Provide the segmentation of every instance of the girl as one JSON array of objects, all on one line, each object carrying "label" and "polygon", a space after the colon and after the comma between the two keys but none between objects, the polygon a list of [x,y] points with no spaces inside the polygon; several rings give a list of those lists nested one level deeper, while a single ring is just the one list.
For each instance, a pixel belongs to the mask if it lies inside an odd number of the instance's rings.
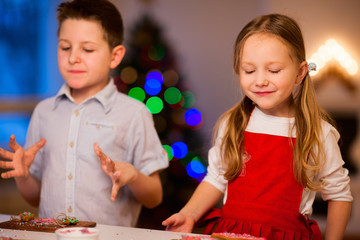
[{"label": "girl", "polygon": [[235,43],[234,60],[234,70],[239,75],[240,83],[245,95],[241,102],[225,113],[219,120],[215,129],[217,134],[215,143],[209,152],[209,164],[207,176],[199,185],[190,200],[180,212],[170,217],[162,223],[169,231],[191,232],[196,222],[224,196],[224,205],[221,210],[213,210],[201,219],[209,223],[204,233],[223,232],[246,233],[268,239],[321,239],[321,234],[316,222],[309,220],[316,191],[320,191],[322,197],[328,204],[326,239],[342,239],[349,217],[352,198],[350,193],[348,171],[342,167],[343,163],[337,142],[340,135],[331,124],[330,117],[317,105],[315,93],[309,76],[301,30],[294,20],[284,15],[271,14],[258,17],[247,24],[239,34]]}]

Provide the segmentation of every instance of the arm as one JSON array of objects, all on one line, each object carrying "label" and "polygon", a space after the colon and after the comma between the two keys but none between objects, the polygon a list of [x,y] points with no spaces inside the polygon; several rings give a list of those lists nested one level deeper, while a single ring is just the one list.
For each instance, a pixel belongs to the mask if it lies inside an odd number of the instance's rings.
[{"label": "arm", "polygon": [[328,206],[327,221],[325,235],[325,239],[328,240],[336,240],[343,239],[344,234],[348,221],[350,213],[351,208],[351,204],[350,202],[340,201],[328,201]]},{"label": "arm", "polygon": [[36,154],[46,143],[45,139],[42,139],[25,151],[15,140],[15,136],[11,135],[9,142],[9,147],[15,152],[10,152],[0,148],[0,156],[11,161],[0,161],[0,167],[6,169],[10,169],[10,170],[1,174],[1,177],[6,178],[15,178],[16,184],[20,193],[24,198],[29,203],[34,206],[38,206],[40,198],[40,193],[41,183],[36,179],[30,175],[29,170],[30,166],[32,163]]},{"label": "arm", "polygon": [[344,164],[338,143],[340,136],[336,129],[331,126],[329,127],[324,126],[323,128],[325,132],[324,148],[326,156],[326,160],[324,166],[320,169],[319,174],[320,179],[325,180],[324,186],[321,190],[321,195],[323,200],[328,202],[327,221],[325,233],[325,239],[329,240],[334,239],[342,239],[348,222],[351,208],[351,201],[353,200],[350,189],[350,179],[348,170],[343,167]]},{"label": "arm", "polygon": [[142,173],[135,168],[132,164],[124,162],[114,162],[102,152],[101,148],[100,148],[96,142],[94,145],[94,150],[100,162],[102,170],[112,179],[113,187],[112,186],[111,200],[114,201],[120,188],[127,184],[132,192],[135,198],[143,205],[148,208],[152,208],[160,204],[162,200],[162,187],[160,179],[158,173],[156,172],[148,176]]},{"label": "arm", "polygon": [[162,187],[159,175],[157,172],[152,174],[148,176],[143,174],[137,170],[135,169],[137,172],[137,177],[130,183],[128,185],[135,197],[141,204],[148,208],[153,208],[159,205],[162,201],[163,194]]},{"label": "arm", "polygon": [[40,198],[41,182],[35,178],[30,175],[26,178],[23,178],[19,177],[15,178],[16,184],[19,191],[24,199],[31,205],[35,207],[39,207]]},{"label": "arm", "polygon": [[211,184],[203,180],[199,185],[192,196],[187,204],[181,209],[179,213],[174,214],[164,221],[163,220],[162,225],[167,226],[166,230],[180,232],[192,232],[195,223],[211,208],[218,202],[223,195],[223,193],[216,188]]}]

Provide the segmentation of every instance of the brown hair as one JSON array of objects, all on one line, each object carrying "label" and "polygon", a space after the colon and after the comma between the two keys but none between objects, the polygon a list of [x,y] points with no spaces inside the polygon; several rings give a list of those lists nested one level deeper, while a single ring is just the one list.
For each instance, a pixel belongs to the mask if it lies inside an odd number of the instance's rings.
[{"label": "brown hair", "polygon": [[[295,115],[296,141],[293,147],[294,175],[299,184],[312,190],[317,190],[321,188],[323,182],[317,183],[311,181],[311,176],[317,173],[321,166],[320,159],[324,159],[323,143],[321,142],[322,132],[321,121],[325,120],[333,124],[332,120],[320,107],[317,102],[314,89],[309,74],[306,75],[293,96],[295,111]],[[220,150],[220,156],[227,169],[224,176],[228,180],[232,180],[238,176],[241,172],[243,167],[243,157],[245,153],[244,144],[244,133],[252,111],[254,107],[252,100],[245,95],[240,102],[221,116],[215,127],[215,135],[222,122],[226,121],[224,135]],[[292,18],[278,14],[271,14],[258,17],[247,24],[240,32],[235,42],[233,66],[235,73],[239,74],[240,61],[242,48],[245,41],[248,37],[257,33],[267,33],[275,35],[285,42],[290,49],[297,63],[301,63],[306,60],[304,43],[301,31],[298,25]]]},{"label": "brown hair", "polygon": [[72,1],[64,2],[60,4],[57,9],[58,14],[57,18],[59,23],[57,34],[59,35],[59,32],[63,22],[67,19],[81,19],[98,21],[101,25],[104,31],[104,38],[108,43],[111,50],[116,46],[122,44],[123,38],[123,25],[122,18],[119,11],[112,3],[107,0],[74,0]]}]

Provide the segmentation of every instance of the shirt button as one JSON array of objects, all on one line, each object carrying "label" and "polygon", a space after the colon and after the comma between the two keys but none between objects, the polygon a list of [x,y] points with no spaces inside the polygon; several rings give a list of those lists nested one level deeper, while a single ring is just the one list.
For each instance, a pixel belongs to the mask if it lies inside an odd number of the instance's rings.
[{"label": "shirt button", "polygon": [[69,145],[70,145],[71,149],[72,147],[73,149],[74,143],[72,140]]},{"label": "shirt button", "polygon": [[79,114],[79,110],[75,110],[75,115],[78,116]]},{"label": "shirt button", "polygon": [[70,214],[72,211],[72,207],[70,205],[67,210]]},{"label": "shirt button", "polygon": [[68,179],[71,180],[73,177],[71,173],[68,175]]}]

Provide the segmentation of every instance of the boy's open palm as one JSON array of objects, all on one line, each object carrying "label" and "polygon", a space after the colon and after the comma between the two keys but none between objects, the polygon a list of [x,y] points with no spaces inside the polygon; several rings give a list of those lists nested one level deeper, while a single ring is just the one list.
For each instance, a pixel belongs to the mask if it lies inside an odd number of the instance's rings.
[{"label": "boy's open palm", "polygon": [[94,151],[96,154],[99,160],[102,170],[111,178],[113,186],[112,187],[111,200],[114,201],[120,188],[123,186],[132,182],[136,179],[138,175],[138,171],[136,169],[132,164],[123,162],[115,162],[113,161],[103,153],[101,149],[98,145],[98,143],[94,143]]},{"label": "boy's open palm", "polygon": [[29,169],[38,151],[45,145],[46,141],[44,138],[40,140],[28,149],[24,150],[15,140],[15,136],[13,134],[9,140],[9,147],[15,152],[10,152],[0,148],[0,157],[11,161],[0,161],[0,168],[6,169],[10,169],[10,170],[1,174],[1,177],[5,178],[20,177],[25,177],[25,178],[29,176]]}]

